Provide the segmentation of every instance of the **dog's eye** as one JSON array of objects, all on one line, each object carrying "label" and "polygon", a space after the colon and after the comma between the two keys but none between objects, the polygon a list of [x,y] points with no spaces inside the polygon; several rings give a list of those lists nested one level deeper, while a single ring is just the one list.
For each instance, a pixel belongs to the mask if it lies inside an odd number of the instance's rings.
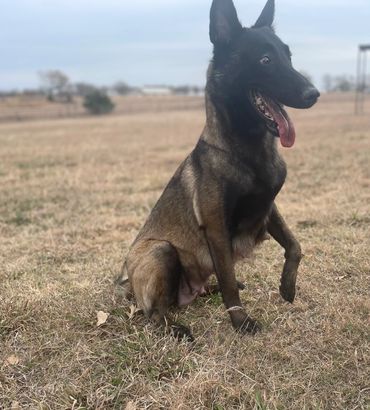
[{"label": "dog's eye", "polygon": [[260,61],[260,62],[262,65],[266,65],[270,64],[271,60],[268,56],[264,56]]}]

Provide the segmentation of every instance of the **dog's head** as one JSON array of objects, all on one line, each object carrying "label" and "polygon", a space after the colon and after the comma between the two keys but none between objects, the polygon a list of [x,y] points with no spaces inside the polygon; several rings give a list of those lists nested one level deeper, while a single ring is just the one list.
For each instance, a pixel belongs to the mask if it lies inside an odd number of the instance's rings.
[{"label": "dog's head", "polygon": [[301,74],[293,68],[290,49],[275,33],[272,26],[274,18],[275,8],[275,0],[268,0],[260,16],[254,26],[250,28],[244,28],[240,23],[232,0],[213,0],[210,18],[210,39],[214,46],[213,71],[213,79],[224,95],[240,97],[242,95],[253,108],[255,113],[275,135],[280,137],[283,146],[290,147],[294,144],[295,138],[294,127],[282,105],[296,108],[309,108],[316,103],[320,95],[319,91]]}]

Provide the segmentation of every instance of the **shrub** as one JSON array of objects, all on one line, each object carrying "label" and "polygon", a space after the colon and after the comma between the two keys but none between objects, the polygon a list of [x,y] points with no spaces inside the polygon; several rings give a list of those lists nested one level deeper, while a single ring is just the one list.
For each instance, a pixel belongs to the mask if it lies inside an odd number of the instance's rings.
[{"label": "shrub", "polygon": [[93,90],[86,95],[84,99],[84,104],[83,104],[85,108],[90,114],[95,115],[100,115],[107,114],[113,111],[115,107],[114,103],[112,101],[108,95],[104,91],[98,90]]}]

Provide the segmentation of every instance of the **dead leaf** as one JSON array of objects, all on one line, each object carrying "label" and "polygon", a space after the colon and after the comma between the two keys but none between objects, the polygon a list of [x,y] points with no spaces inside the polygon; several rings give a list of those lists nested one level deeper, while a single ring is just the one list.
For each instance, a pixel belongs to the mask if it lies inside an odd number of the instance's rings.
[{"label": "dead leaf", "polygon": [[19,402],[13,401],[11,404],[11,410],[21,410],[21,408]]},{"label": "dead leaf", "polygon": [[100,312],[97,312],[97,322],[96,326],[98,327],[106,323],[109,317],[109,313],[106,313],[102,311],[98,311]]},{"label": "dead leaf", "polygon": [[20,360],[16,355],[12,355],[8,357],[5,362],[9,365],[15,365],[19,364]]}]

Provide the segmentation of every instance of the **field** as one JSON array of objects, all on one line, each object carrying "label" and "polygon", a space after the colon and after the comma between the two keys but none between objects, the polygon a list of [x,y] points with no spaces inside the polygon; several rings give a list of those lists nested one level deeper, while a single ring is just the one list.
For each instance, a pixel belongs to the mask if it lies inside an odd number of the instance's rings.
[{"label": "field", "polygon": [[[192,148],[204,125],[204,113],[200,109],[88,118],[0,124],[0,409],[7,409],[270,409],[370,409],[369,351],[370,228],[370,116],[353,117],[353,101],[346,96],[327,96],[311,111],[293,111],[298,136],[296,147],[282,152],[289,166],[289,179],[278,200],[282,212],[302,244],[305,256],[300,271],[298,296],[294,306],[284,303],[277,292],[284,256],[276,242],[268,241],[256,251],[254,257],[237,266],[238,277],[248,285],[241,297],[251,315],[262,322],[264,330],[255,337],[242,337],[234,333],[219,296],[204,298],[176,314],[178,320],[190,326],[196,339],[194,346],[176,342],[147,325],[113,286],[113,278],[119,272],[125,253],[174,170]],[[109,314],[106,322],[97,327],[97,311]]]},{"label": "field", "polygon": [[[88,115],[83,105],[83,99],[79,97],[75,97],[71,103],[64,103],[58,102],[50,103],[42,96],[28,96],[20,95],[0,98],[0,122],[24,121],[46,119],[58,119],[75,117],[80,118]],[[188,96],[184,98],[175,95],[161,96],[150,96],[131,95],[127,96],[117,96],[111,97],[115,105],[114,115],[129,115],[138,113],[174,111],[179,110],[183,111],[188,110],[200,109],[203,104],[203,99],[198,96]]]}]

